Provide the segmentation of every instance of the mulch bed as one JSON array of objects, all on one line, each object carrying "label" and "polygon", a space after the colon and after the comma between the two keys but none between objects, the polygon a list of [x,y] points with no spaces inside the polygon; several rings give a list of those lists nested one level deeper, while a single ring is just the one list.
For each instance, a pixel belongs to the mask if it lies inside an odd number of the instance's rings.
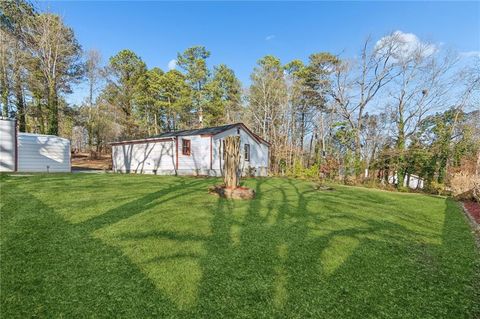
[{"label": "mulch bed", "polygon": [[222,185],[214,185],[209,188],[209,193],[212,194],[217,195],[224,198],[237,199],[253,199],[255,196],[255,191],[252,189],[245,187],[240,186],[236,188],[232,188],[226,187]]},{"label": "mulch bed", "polygon": [[480,224],[480,204],[476,202],[472,201],[467,201],[463,203],[465,208],[465,209],[472,218],[472,219],[476,221],[477,224]]}]

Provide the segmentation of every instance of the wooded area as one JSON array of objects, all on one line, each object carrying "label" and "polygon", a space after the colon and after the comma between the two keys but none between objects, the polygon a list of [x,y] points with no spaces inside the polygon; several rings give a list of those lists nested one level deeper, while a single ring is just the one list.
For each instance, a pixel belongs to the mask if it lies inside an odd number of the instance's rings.
[{"label": "wooded area", "polygon": [[[243,122],[261,137],[271,142],[270,173],[275,174],[311,178],[341,179],[348,183],[361,181],[383,185],[395,178],[399,188],[413,174],[422,177],[428,189],[443,189],[455,175],[460,173],[478,177],[480,132],[480,59],[466,61],[452,51],[435,44],[406,38],[407,34],[396,32],[387,35],[377,41],[367,38],[354,60],[329,52],[312,53],[306,62],[296,60],[285,63],[270,55],[259,59],[251,74],[251,84],[243,87],[232,69],[223,64],[211,67],[208,62],[211,53],[203,46],[190,47],[177,55],[177,69],[165,71],[157,67],[149,69],[139,55],[128,49],[120,51],[104,64],[99,50],[83,50],[72,29],[58,15],[39,12],[27,1],[5,1],[0,3],[1,15],[1,72],[0,76],[2,116],[18,119],[20,131],[60,135],[71,139],[75,149],[108,152],[107,143],[121,139],[150,136],[167,131],[237,122]],[[87,86],[88,95],[82,105],[69,105],[65,98],[79,82]]]}]

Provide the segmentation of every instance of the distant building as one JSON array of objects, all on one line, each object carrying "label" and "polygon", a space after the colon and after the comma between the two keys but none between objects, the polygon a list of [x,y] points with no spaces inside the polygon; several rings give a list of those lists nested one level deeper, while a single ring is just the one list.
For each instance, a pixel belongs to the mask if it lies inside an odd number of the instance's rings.
[{"label": "distant building", "polygon": [[241,143],[240,147],[241,159],[240,165],[244,175],[266,176],[268,172],[269,154],[270,143],[255,134],[242,123],[198,129],[169,132],[143,139],[116,142],[112,143],[112,167],[114,172],[129,173],[140,173],[166,175],[198,175],[221,176],[223,169],[223,139],[228,136],[240,136]]},{"label": "distant building", "polygon": [[[410,174],[406,174],[404,178],[403,186],[407,188],[407,186],[412,189],[423,189],[424,185],[424,179],[418,176],[419,175]],[[391,184],[398,184],[398,177],[396,173],[394,174],[396,175],[390,175],[387,181]]]},{"label": "distant building", "polygon": [[0,172],[71,172],[70,151],[70,140],[52,135],[46,135],[27,133],[19,133],[17,127],[16,121],[12,119],[0,119]]}]

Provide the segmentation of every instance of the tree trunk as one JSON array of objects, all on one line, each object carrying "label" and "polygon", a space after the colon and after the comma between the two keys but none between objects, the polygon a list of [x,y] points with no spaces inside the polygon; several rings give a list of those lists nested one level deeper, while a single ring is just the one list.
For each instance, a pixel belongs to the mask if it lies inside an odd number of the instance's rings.
[{"label": "tree trunk", "polygon": [[302,157],[303,157],[304,145],[305,125],[305,112],[302,112],[301,115],[301,122],[300,139],[300,149],[302,153]]},{"label": "tree trunk", "polygon": [[313,132],[312,132],[310,141],[309,146],[309,150],[307,160],[307,167],[310,167],[311,156],[312,152],[314,138],[318,137],[317,136],[316,130]]},{"label": "tree trunk", "polygon": [[17,112],[17,116],[19,128],[20,133],[21,132],[26,132],[26,113],[24,100],[22,88],[20,83],[17,83],[16,88],[16,92]]},{"label": "tree trunk", "polygon": [[224,159],[224,180],[226,188],[236,188],[239,186],[240,178],[240,171],[239,167],[240,161],[240,136],[229,136],[224,139],[223,155]]},{"label": "tree trunk", "polygon": [[55,85],[50,85],[49,90],[48,106],[49,110],[48,129],[48,134],[53,135],[58,135],[58,100],[57,93],[55,87]]},{"label": "tree trunk", "polygon": [[1,99],[2,105],[2,116],[6,118],[7,118],[9,114],[8,103],[8,99],[9,93],[7,85],[2,80],[2,86]]}]

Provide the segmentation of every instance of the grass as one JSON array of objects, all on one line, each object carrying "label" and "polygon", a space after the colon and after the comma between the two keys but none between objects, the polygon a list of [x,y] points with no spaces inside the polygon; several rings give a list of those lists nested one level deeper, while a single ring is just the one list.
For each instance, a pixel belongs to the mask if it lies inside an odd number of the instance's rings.
[{"label": "grass", "polygon": [[280,318],[472,318],[480,316],[479,271],[480,257],[471,232],[456,202],[445,198],[414,194],[393,193],[336,185],[334,191],[317,191],[308,182],[285,179],[249,179],[245,184],[256,189],[258,197],[251,201],[229,201],[206,194],[207,187],[219,181],[212,179],[102,174],[1,176],[0,293],[2,318],[53,317],[78,318],[84,317],[255,318],[275,317]]}]

